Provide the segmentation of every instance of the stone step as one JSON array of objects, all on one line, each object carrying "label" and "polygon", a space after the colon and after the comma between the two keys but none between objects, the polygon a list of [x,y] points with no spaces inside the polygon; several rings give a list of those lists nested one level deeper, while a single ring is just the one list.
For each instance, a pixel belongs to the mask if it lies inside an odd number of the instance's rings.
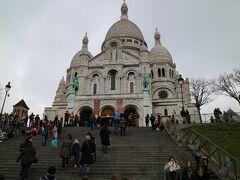
[{"label": "stone step", "polygon": [[[113,175],[119,175],[127,177],[132,180],[159,180],[163,179],[163,168],[169,156],[175,156],[184,165],[187,160],[193,160],[193,157],[189,150],[184,147],[177,146],[169,137],[166,132],[152,132],[150,128],[143,128],[129,127],[127,130],[127,134],[123,137],[113,134],[111,136],[111,145],[108,150],[108,153],[104,154],[101,150],[101,147],[99,135],[99,129],[90,132],[96,137],[95,141],[97,145],[97,161],[91,167],[91,173],[90,180],[100,180],[109,179]],[[46,147],[41,146],[41,135],[33,137],[33,143],[36,148],[39,161],[38,163],[31,166],[30,175],[30,179],[37,179],[44,174],[47,168],[51,165],[57,166],[57,180],[61,179],[65,180],[70,179],[72,180],[79,179],[80,172],[79,168],[73,168],[73,158],[70,159],[68,170],[61,170],[61,160],[58,156],[59,148],[55,149],[50,146],[50,140]],[[23,141],[24,139],[20,137],[7,140],[6,142],[0,144],[0,172],[6,176],[6,179],[17,179],[20,169],[20,165],[15,162],[19,152],[19,146]],[[63,128],[63,136],[70,133],[80,141],[84,138],[85,133],[89,132],[90,128]],[[61,138],[58,143],[61,147],[62,140]]]}]

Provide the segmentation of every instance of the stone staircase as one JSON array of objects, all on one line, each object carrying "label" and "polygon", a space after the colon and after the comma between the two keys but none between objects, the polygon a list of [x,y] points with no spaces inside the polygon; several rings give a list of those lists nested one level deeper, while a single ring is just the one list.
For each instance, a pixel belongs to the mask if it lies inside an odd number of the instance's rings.
[{"label": "stone staircase", "polygon": [[[193,156],[187,148],[176,145],[166,132],[155,131],[151,131],[151,128],[146,128],[128,127],[126,130],[126,136],[123,136],[112,134],[110,139],[111,145],[108,149],[108,153],[102,154],[99,133],[99,129],[95,130],[91,130],[86,127],[71,127],[63,129],[63,136],[68,133],[70,133],[81,142],[84,138],[85,133],[91,132],[96,139],[97,149],[97,160],[91,167],[91,171],[90,180],[100,180],[109,179],[114,175],[127,177],[131,180],[163,180],[163,168],[169,156],[174,156],[183,166],[188,159],[194,161]],[[33,164],[30,169],[29,178],[31,180],[38,180],[40,176],[44,175],[48,167],[52,165],[57,167],[57,180],[75,180],[80,179],[80,170],[73,167],[73,158],[70,159],[70,163],[67,170],[61,170],[61,160],[58,155],[59,149],[55,149],[50,146],[50,142],[48,142],[48,146],[45,147],[41,146],[41,136],[35,136],[33,139],[33,143],[36,148],[39,161],[37,164]],[[3,174],[7,180],[14,180],[19,179],[20,164],[16,163],[16,159],[19,153],[19,145],[24,141],[24,137],[23,137],[8,139],[5,143],[0,143],[0,174]]]}]

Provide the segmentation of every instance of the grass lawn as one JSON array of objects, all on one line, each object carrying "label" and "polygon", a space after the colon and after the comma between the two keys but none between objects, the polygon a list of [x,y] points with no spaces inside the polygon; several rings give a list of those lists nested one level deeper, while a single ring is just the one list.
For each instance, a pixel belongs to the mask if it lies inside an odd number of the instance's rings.
[{"label": "grass lawn", "polygon": [[218,145],[220,147],[230,154],[237,158],[239,161],[240,159],[240,123],[235,123],[237,124],[207,124],[192,126],[191,128],[208,138]]}]

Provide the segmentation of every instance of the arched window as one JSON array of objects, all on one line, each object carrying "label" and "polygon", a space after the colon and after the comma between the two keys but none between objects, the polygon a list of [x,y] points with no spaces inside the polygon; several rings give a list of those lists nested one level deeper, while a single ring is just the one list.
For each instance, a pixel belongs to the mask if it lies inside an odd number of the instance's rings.
[{"label": "arched window", "polygon": [[116,71],[115,70],[111,70],[109,73],[111,82],[111,90],[115,90],[116,89],[115,84],[116,86]]},{"label": "arched window", "polygon": [[172,70],[172,78],[174,78],[174,72]]},{"label": "arched window", "polygon": [[172,77],[171,69],[169,69],[169,77]]},{"label": "arched window", "polygon": [[111,46],[111,53],[112,61],[116,61],[117,59],[117,47],[116,43],[112,43]]},{"label": "arched window", "polygon": [[99,80],[99,75],[98,74],[94,74],[92,77],[92,80],[95,81]]},{"label": "arched window", "polygon": [[130,82],[130,93],[134,93],[134,83],[132,82]]},{"label": "arched window", "polygon": [[97,84],[94,84],[93,89],[93,94],[96,95],[97,93]]},{"label": "arched window", "polygon": [[128,80],[133,80],[134,82],[135,78],[135,73],[134,72],[130,72],[128,75]]},{"label": "arched window", "polygon": [[162,68],[162,76],[165,77],[165,70],[166,69]]},{"label": "arched window", "polygon": [[162,69],[158,68],[158,77],[161,77],[161,70]]},{"label": "arched window", "polygon": [[154,74],[152,69],[151,72],[152,80],[154,78]]},{"label": "arched window", "polygon": [[164,115],[167,116],[168,114],[168,110],[166,109],[164,109]]}]

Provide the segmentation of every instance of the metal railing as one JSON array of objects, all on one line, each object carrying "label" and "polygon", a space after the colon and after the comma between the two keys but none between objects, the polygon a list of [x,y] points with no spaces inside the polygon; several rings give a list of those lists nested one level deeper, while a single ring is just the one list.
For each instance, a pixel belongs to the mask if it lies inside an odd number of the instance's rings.
[{"label": "metal railing", "polygon": [[169,133],[174,136],[178,143],[180,143],[190,148],[193,153],[195,154],[207,156],[209,161],[209,168],[220,178],[226,180],[240,180],[240,161],[225,151],[208,138],[200,134],[194,130],[190,128],[184,129],[180,129],[178,125],[169,122],[165,125]]}]

